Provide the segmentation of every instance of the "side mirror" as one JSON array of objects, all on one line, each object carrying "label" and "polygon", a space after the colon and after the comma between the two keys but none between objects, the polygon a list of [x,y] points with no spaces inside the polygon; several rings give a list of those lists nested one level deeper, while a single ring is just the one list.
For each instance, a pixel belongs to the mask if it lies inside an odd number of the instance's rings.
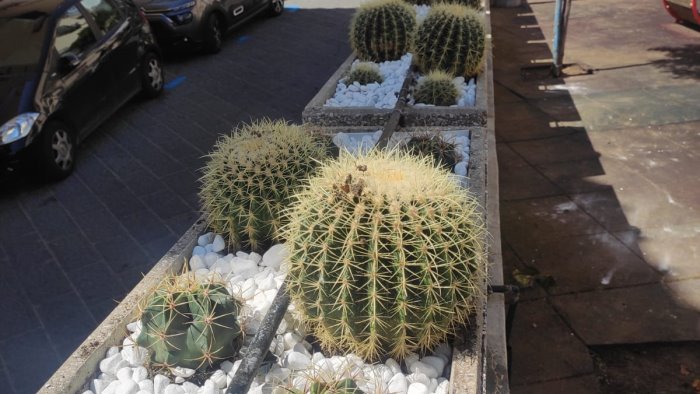
[{"label": "side mirror", "polygon": [[72,53],[66,53],[59,58],[57,69],[58,73],[62,76],[66,75],[76,68],[80,62],[80,58]]}]

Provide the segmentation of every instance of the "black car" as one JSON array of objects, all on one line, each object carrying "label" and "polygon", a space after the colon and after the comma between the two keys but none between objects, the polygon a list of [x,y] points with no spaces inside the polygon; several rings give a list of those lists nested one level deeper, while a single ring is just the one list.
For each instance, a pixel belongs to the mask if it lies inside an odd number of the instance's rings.
[{"label": "black car", "polygon": [[284,0],[134,0],[143,9],[153,29],[157,39],[162,45],[175,46],[182,44],[201,44],[206,52],[215,53],[221,49],[222,39],[225,32],[238,26],[260,13],[265,12],[272,16],[280,15],[284,9]]},{"label": "black car", "polygon": [[159,50],[143,13],[131,1],[119,0],[3,0],[0,5],[0,164],[6,165],[21,158],[32,164],[50,179],[59,179],[68,175],[74,168],[76,146],[103,121],[138,92],[155,98],[163,89],[163,74]]}]

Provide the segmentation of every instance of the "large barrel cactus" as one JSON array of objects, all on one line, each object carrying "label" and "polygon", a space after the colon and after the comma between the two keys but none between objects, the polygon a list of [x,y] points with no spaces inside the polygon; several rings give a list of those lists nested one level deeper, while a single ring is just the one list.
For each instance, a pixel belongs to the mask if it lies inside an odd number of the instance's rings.
[{"label": "large barrel cactus", "polygon": [[360,60],[379,62],[399,59],[409,51],[416,28],[416,19],[415,10],[409,5],[400,0],[377,0],[360,5],[351,23],[350,36],[350,43],[354,52]]},{"label": "large barrel cactus", "polygon": [[234,356],[238,349],[242,338],[242,332],[237,319],[241,305],[228,292],[223,284],[214,282],[200,283],[191,275],[169,276],[158,286],[154,292],[140,308],[142,329],[136,341],[139,345],[149,349],[152,361],[157,364],[169,367],[178,366],[189,368],[209,367],[224,359]]},{"label": "large barrel cactus", "polygon": [[456,4],[439,4],[432,7],[427,17],[419,27],[416,34],[415,52],[419,66],[425,73],[434,70],[441,70],[456,76],[473,77],[482,70],[485,50],[485,32],[482,18],[475,9]]},{"label": "large barrel cactus", "polygon": [[451,178],[449,173],[436,167],[430,157],[419,158],[400,151],[384,152],[374,151],[363,157],[344,155],[323,165],[305,188],[295,196],[295,201],[288,211],[289,223],[283,230],[290,253],[290,270],[288,276],[288,289],[292,298],[325,349],[352,352],[368,360],[376,360],[385,354],[400,359],[410,352],[429,349],[445,341],[457,326],[464,322],[481,298],[485,277],[484,228],[477,202]]},{"label": "large barrel cactus", "polygon": [[262,120],[242,127],[218,141],[203,172],[200,196],[208,222],[213,231],[224,235],[231,247],[237,250],[244,249],[262,253],[277,239],[277,232],[282,223],[281,210],[288,205],[290,194],[313,170],[319,160],[325,157],[325,149],[317,139],[299,126],[290,125],[283,121]]}]

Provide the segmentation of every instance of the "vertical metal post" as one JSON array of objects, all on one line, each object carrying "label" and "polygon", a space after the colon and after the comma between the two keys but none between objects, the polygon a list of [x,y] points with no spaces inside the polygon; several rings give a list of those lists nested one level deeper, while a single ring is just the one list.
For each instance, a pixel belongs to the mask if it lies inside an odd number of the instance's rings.
[{"label": "vertical metal post", "polygon": [[571,4],[571,0],[556,0],[555,6],[554,23],[553,54],[553,63],[552,72],[555,77],[559,77],[563,66],[564,50],[566,34]]}]

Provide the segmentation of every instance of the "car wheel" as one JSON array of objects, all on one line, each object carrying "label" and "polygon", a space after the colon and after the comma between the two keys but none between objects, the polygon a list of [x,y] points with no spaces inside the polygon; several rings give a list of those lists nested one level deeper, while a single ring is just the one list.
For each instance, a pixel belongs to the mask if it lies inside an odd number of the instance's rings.
[{"label": "car wheel", "polygon": [[224,30],[223,24],[220,17],[217,14],[213,13],[208,16],[204,26],[204,50],[208,53],[217,53],[221,50]]},{"label": "car wheel", "polygon": [[149,52],[144,57],[142,65],[141,77],[142,81],[142,94],[146,97],[151,98],[155,98],[162,92],[164,84],[163,71],[161,60],[155,53]]},{"label": "car wheel", "polygon": [[36,159],[39,167],[40,174],[49,180],[59,180],[68,176],[74,169],[76,158],[76,143],[75,136],[72,130],[64,124],[60,122],[53,121],[46,124],[43,129],[40,135],[36,152],[38,156]]},{"label": "car wheel", "polygon": [[274,17],[282,14],[284,10],[284,1],[282,0],[272,0],[270,5],[269,14]]}]

